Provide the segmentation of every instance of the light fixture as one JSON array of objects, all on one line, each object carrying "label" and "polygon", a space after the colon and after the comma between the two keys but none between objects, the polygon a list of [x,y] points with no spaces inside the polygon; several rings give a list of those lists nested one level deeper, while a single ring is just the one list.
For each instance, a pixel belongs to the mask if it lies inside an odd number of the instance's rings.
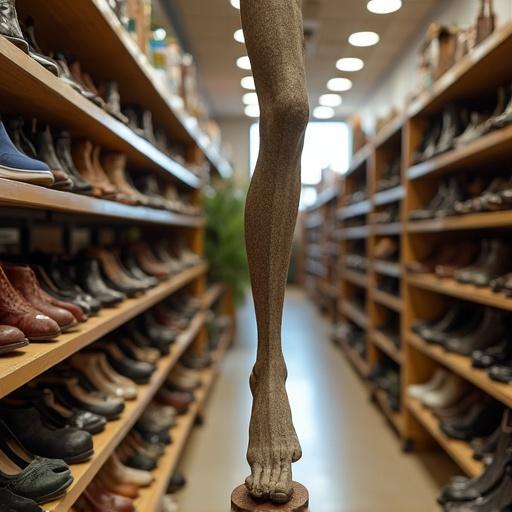
[{"label": "light fixture", "polygon": [[250,60],[248,56],[242,56],[244,57],[239,57],[236,62],[237,66],[241,69],[245,70],[249,70],[251,69],[251,65]]},{"label": "light fixture", "polygon": [[367,5],[367,9],[371,12],[377,14],[387,14],[398,11],[402,6],[402,0],[370,0]]},{"label": "light fixture", "polygon": [[238,42],[243,44],[245,43],[245,39],[243,29],[240,29],[236,30],[233,37],[234,37],[234,40]]},{"label": "light fixture", "polygon": [[331,91],[338,92],[342,92],[350,90],[352,87],[352,81],[346,78],[332,78],[327,83],[327,89]]},{"label": "light fixture", "polygon": [[235,8],[238,9],[240,9],[240,0],[230,0],[231,5]]},{"label": "light fixture", "polygon": [[355,72],[360,70],[364,68],[364,63],[362,59],[358,58],[340,58],[336,64],[336,68],[341,71],[350,72]]},{"label": "light fixture", "polygon": [[372,46],[378,43],[380,39],[379,35],[377,33],[369,31],[364,31],[362,32],[356,32],[349,36],[348,41],[351,45],[359,47],[365,47]]},{"label": "light fixture", "polygon": [[330,107],[326,106],[318,106],[314,108],[313,112],[313,116],[318,119],[329,119],[333,117],[334,117],[335,113],[334,109]]},{"label": "light fixture", "polygon": [[256,92],[248,92],[250,93],[245,93],[242,98],[243,103],[246,105],[258,105],[258,97]]},{"label": "light fixture", "polygon": [[255,84],[253,76],[246,76],[241,79],[241,84],[242,88],[249,90],[254,90],[255,88]]},{"label": "light fixture", "polygon": [[254,118],[258,118],[260,115],[260,110],[258,105],[249,105],[247,106],[246,106],[244,111],[246,116]]},{"label": "light fixture", "polygon": [[319,103],[321,106],[332,107],[337,107],[341,105],[342,103],[342,98],[339,94],[325,94],[321,95],[319,99]]},{"label": "light fixture", "polygon": [[167,35],[167,33],[165,29],[163,28],[158,28],[154,30],[153,35],[153,39],[156,41],[163,41],[166,39]]}]

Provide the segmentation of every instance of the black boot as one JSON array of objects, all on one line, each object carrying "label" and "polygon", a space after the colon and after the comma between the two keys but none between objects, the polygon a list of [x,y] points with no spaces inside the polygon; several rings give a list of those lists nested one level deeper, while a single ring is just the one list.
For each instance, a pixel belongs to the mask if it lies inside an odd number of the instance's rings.
[{"label": "black boot", "polygon": [[0,34],[7,38],[7,39],[28,54],[29,51],[29,44],[24,38],[19,24],[15,7],[15,0],[0,0]]}]

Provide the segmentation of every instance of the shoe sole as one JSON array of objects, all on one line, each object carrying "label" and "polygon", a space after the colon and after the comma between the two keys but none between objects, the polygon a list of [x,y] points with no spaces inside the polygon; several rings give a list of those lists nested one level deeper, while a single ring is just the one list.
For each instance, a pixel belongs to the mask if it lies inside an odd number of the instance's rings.
[{"label": "shoe sole", "polygon": [[47,495],[36,498],[32,498],[39,504],[43,504],[54,500],[61,497],[65,494],[67,489],[70,487],[74,480],[73,476],[70,476],[69,480],[62,486],[54,492]]},{"label": "shoe sole", "polygon": [[90,459],[93,455],[94,453],[94,449],[92,449],[85,452],[83,453],[75,456],[63,459],[66,464],[76,464],[80,463],[85,462]]},{"label": "shoe sole", "polygon": [[0,164],[0,178],[8,179],[10,180],[28,183],[46,186],[50,186],[54,184],[54,178],[50,171],[36,171],[32,170],[11,168]]},{"label": "shoe sole", "polygon": [[27,54],[29,54],[29,47],[28,42],[23,39],[12,36],[2,34],[4,37],[17,47],[23,51]]},{"label": "shoe sole", "polygon": [[29,337],[29,341],[53,341],[62,333],[60,332],[52,335],[38,336],[33,336]]},{"label": "shoe sole", "polygon": [[79,327],[79,322],[75,321],[67,325],[63,326],[60,327],[61,331],[61,333],[71,332],[75,330]]},{"label": "shoe sole", "polygon": [[1,346],[0,347],[0,355],[6,354],[24,347],[28,345],[29,345],[29,341],[30,340],[26,339],[12,344]]}]

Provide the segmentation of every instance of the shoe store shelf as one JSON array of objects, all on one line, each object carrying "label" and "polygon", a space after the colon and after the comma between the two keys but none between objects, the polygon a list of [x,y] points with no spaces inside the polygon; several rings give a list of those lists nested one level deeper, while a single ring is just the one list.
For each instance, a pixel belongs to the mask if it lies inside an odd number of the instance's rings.
[{"label": "shoe store shelf", "polygon": [[345,178],[349,176],[363,167],[367,160],[369,160],[373,152],[373,147],[370,143],[361,148],[356,154],[353,155],[349,168],[344,176]]},{"label": "shoe store shelf", "polygon": [[383,291],[376,288],[372,288],[370,297],[379,304],[384,306],[398,313],[402,312],[403,306],[403,302],[401,298],[395,296]]},{"label": "shoe store shelf", "polygon": [[119,444],[129,432],[138,419],[162,385],[170,371],[197,335],[205,320],[205,313],[201,311],[193,318],[188,329],[181,334],[171,348],[170,354],[161,359],[157,370],[153,375],[150,383],[139,387],[139,394],[137,399],[127,403],[124,411],[119,419],[108,423],[105,431],[94,437],[94,447],[95,453],[90,461],[77,465],[71,466],[74,482],[65,495],[59,500],[44,506],[52,512],[68,512],[71,507],[101,468]]},{"label": "shoe store shelf", "polygon": [[370,340],[398,364],[403,364],[403,357],[400,349],[383,333],[377,329],[370,329],[369,334]]},{"label": "shoe store shelf", "polygon": [[502,211],[498,212],[491,212],[471,214],[421,221],[409,221],[406,225],[407,231],[411,233],[426,233],[442,231],[452,231],[491,228],[503,228],[512,226],[512,212],[508,211]]},{"label": "shoe store shelf", "polygon": [[399,132],[403,127],[405,123],[406,119],[404,115],[398,115],[393,119],[389,122],[385,124],[383,128],[376,134],[372,141],[372,145],[376,148],[378,148],[384,145],[390,141],[393,137],[399,134]]},{"label": "shoe store shelf", "polygon": [[432,412],[423,406],[418,400],[407,397],[406,400],[407,407],[415,417],[455,462],[465,471],[468,476],[473,477],[480,475],[484,468],[483,463],[473,459],[473,451],[469,444],[463,441],[451,439],[440,430],[438,421]]},{"label": "shoe store shelf", "polygon": [[401,278],[402,274],[402,270],[400,264],[383,260],[374,260],[373,265],[373,270],[378,273],[384,275],[397,278]]},{"label": "shoe store shelf", "polygon": [[508,81],[510,77],[509,70],[502,64],[507,61],[512,51],[512,22],[507,22],[467,55],[461,59],[447,72],[434,83],[430,90],[419,96],[410,106],[407,113],[410,118],[422,114],[427,114],[437,111],[443,106],[457,99],[477,96],[481,93],[488,92],[490,88]]},{"label": "shoe store shelf", "polygon": [[339,209],[337,215],[338,219],[343,220],[354,217],[358,216],[365,215],[371,211],[372,206],[370,200],[366,200],[358,202],[345,206]]},{"label": "shoe store shelf", "polygon": [[98,316],[91,318],[74,332],[66,333],[58,337],[54,342],[40,343],[32,343],[9,357],[0,359],[0,397],[5,396],[86,346],[92,343],[148,309],[196,278],[207,272],[208,264],[202,264],[184,271],[158,286],[139,298],[127,299],[120,305],[116,307],[102,310]]},{"label": "shoe store shelf", "polygon": [[498,382],[491,379],[484,370],[476,369],[472,367],[470,358],[460,355],[447,352],[442,347],[431,345],[416,335],[411,332],[408,336],[408,342],[414,347],[452,371],[458,375],[484,391],[509,407],[512,407],[512,385]]},{"label": "shoe store shelf", "polygon": [[190,216],[146,207],[125,205],[120,203],[62,191],[55,190],[34,185],[4,179],[0,178],[0,206],[40,209],[87,216],[101,217],[109,221],[113,219],[139,223],[150,223],[171,226],[198,227],[204,226],[205,221],[202,216]]},{"label": "shoe store shelf", "polygon": [[[197,176],[142,137],[133,132],[130,128],[84,97],[43,67],[4,37],[0,37],[0,65],[2,69],[2,97],[6,106],[11,104],[17,114],[24,114],[54,124],[66,126],[74,138],[87,138],[109,149],[126,153],[130,165],[170,174],[178,181],[194,188],[201,186],[201,181]],[[89,2],[73,2],[68,5],[83,5]],[[62,3],[55,11],[60,11]],[[76,22],[70,23],[76,27]]]},{"label": "shoe store shelf", "polygon": [[349,302],[342,302],[340,312],[345,315],[356,324],[363,329],[368,329],[368,318],[365,312],[360,309],[356,306]]},{"label": "shoe store shelf", "polygon": [[308,229],[315,229],[321,226],[323,221],[322,217],[319,213],[315,215],[311,215],[305,223],[305,227]]},{"label": "shoe store shelf", "polygon": [[172,477],[196,419],[201,412],[218,375],[220,365],[232,341],[232,333],[226,332],[219,343],[219,347],[214,354],[212,367],[202,371],[202,386],[196,393],[196,400],[191,406],[187,414],[178,418],[178,425],[171,430],[173,442],[166,450],[157,469],[154,473],[155,479],[152,485],[145,489],[141,489],[141,493],[136,503],[137,510],[144,511],[154,511],[159,510],[159,502],[166,492],[170,478]]},{"label": "shoe store shelf", "polygon": [[403,223],[390,223],[388,224],[376,224],[372,225],[371,230],[371,235],[400,235],[403,231]]},{"label": "shoe store shelf", "polygon": [[390,405],[386,393],[382,390],[375,390],[373,393],[376,402],[379,406],[383,413],[385,417],[391,424],[399,435],[401,436],[403,432],[403,417],[401,413],[393,410]]},{"label": "shoe store shelf", "polygon": [[345,342],[343,340],[340,344],[342,349],[350,363],[356,371],[360,376],[366,379],[368,375],[370,370],[368,362],[364,359]]},{"label": "shoe store shelf", "polygon": [[504,296],[503,294],[494,292],[488,288],[482,288],[469,284],[461,284],[453,279],[447,278],[439,278],[433,275],[417,274],[407,273],[407,279],[408,283],[419,288],[436,292],[457,298],[501,309],[512,311],[512,299]]},{"label": "shoe store shelf", "polygon": [[338,183],[324,190],[319,193],[315,202],[308,210],[314,210],[319,208],[338,198],[340,193],[340,187]]},{"label": "shoe store shelf", "polygon": [[203,297],[202,305],[203,309],[207,310],[211,308],[216,301],[218,300],[225,290],[225,286],[221,283],[217,283],[210,286],[206,292]]},{"label": "shoe store shelf", "polygon": [[476,169],[482,166],[487,166],[492,162],[498,162],[501,160],[510,158],[512,155],[512,126],[494,131],[483,136],[464,146],[449,151],[445,153],[413,166],[407,171],[407,175],[410,180],[417,179],[426,176],[440,175],[449,172],[465,170],[469,168]]},{"label": "shoe store shelf", "polygon": [[323,281],[322,283],[321,281],[319,288],[321,293],[327,297],[334,300],[338,298],[339,294],[339,291],[337,286],[335,285],[331,285],[327,282]]},{"label": "shoe store shelf", "polygon": [[342,278],[347,281],[358,286],[366,289],[368,285],[368,278],[366,273],[354,271],[344,268],[342,271]]},{"label": "shoe store shelf", "polygon": [[350,227],[338,230],[337,229],[336,235],[340,240],[357,239],[361,239],[369,237],[369,226],[365,225],[363,226]]},{"label": "shoe store shelf", "polygon": [[[212,144],[209,138],[201,129],[196,119],[190,116],[184,108],[182,99],[172,95],[166,85],[166,78],[156,71],[130,34],[124,28],[109,5],[108,0],[81,0],[77,2],[62,2],[58,0],[48,0],[44,2],[45,10],[39,0],[21,0],[18,8],[24,16],[30,14],[38,21],[37,31],[44,36],[44,40],[54,48],[70,48],[87,70],[98,80],[105,80],[115,76],[119,83],[122,101],[128,104],[140,104],[152,111],[156,124],[163,127],[176,138],[185,143],[193,143],[198,146],[207,158],[223,177],[232,175],[232,168]],[[87,20],[87,23],[76,24],[76,20]]]},{"label": "shoe store shelf", "polygon": [[378,192],[373,196],[373,200],[375,204],[380,206],[400,201],[404,198],[405,194],[405,189],[402,185],[386,190]]}]

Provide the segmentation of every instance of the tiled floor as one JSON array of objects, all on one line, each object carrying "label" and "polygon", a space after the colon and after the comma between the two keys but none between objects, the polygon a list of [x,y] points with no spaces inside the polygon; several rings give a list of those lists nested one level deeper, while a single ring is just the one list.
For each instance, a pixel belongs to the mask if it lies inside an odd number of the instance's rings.
[{"label": "tiled floor", "polygon": [[[396,436],[377,410],[369,402],[367,393],[339,350],[328,340],[329,327],[300,290],[292,289],[288,291],[283,328],[283,342],[289,370],[288,388],[294,414],[295,425],[303,447],[303,458],[294,467],[294,478],[308,487],[311,497],[311,512],[433,512],[437,510],[435,499],[442,484],[456,468],[441,454],[404,455]],[[249,300],[239,313],[237,341],[227,357],[207,408],[205,425],[194,430],[181,465],[190,483],[179,496],[180,512],[229,512],[231,490],[243,481],[248,472],[245,456],[248,422],[251,406],[248,379],[255,355],[255,323],[252,304]]]}]

